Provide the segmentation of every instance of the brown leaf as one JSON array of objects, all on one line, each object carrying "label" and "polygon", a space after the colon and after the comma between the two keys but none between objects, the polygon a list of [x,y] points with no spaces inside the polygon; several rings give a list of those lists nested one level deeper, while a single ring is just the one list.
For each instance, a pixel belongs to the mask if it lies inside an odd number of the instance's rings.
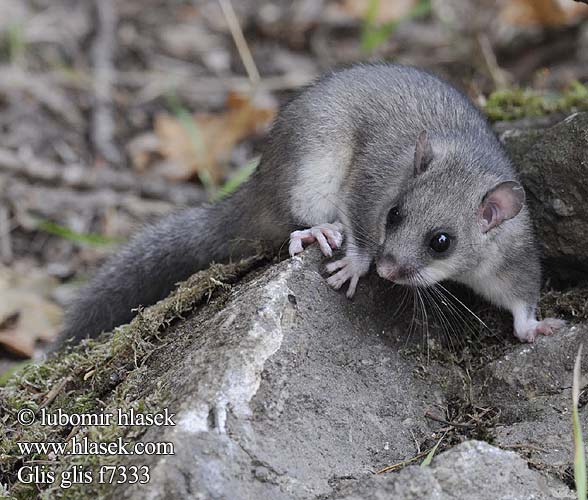
[{"label": "brown leaf", "polygon": [[[408,15],[416,4],[418,0],[404,0],[388,1],[380,0],[378,7],[377,15],[373,21],[377,24],[383,24],[392,21],[404,18]],[[336,8],[347,17],[356,20],[363,20],[372,0],[344,0],[340,3],[332,4],[332,8]]]},{"label": "brown leaf", "polygon": [[588,6],[566,1],[552,0],[506,0],[502,2],[500,10],[500,18],[502,22],[517,26],[557,26],[564,25],[570,22],[588,15]]},{"label": "brown leaf", "polygon": [[230,93],[227,99],[227,109],[220,113],[197,113],[188,119],[162,114],[155,118],[155,134],[159,140],[159,152],[166,161],[160,164],[159,170],[163,176],[173,180],[184,180],[203,174],[208,176],[214,185],[218,185],[224,175],[224,167],[230,159],[233,148],[241,141],[270,123],[275,113],[275,106],[260,106],[252,102],[248,97],[235,93]]},{"label": "brown leaf", "polygon": [[37,340],[51,341],[56,338],[62,317],[62,308],[46,299],[49,290],[56,285],[56,281],[37,270],[28,270],[24,267],[18,267],[14,269],[0,268],[0,343],[8,350],[20,356],[30,357],[33,355]]},{"label": "brown leaf", "polygon": [[146,170],[153,159],[153,155],[158,154],[159,146],[159,139],[153,132],[148,132],[139,135],[134,138],[128,143],[126,148],[135,169],[140,172],[144,172]]}]

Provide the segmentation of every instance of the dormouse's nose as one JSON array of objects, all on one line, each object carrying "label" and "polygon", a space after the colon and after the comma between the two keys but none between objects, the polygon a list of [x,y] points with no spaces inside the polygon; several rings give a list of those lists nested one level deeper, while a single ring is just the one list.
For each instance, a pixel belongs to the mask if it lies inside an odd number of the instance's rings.
[{"label": "dormouse's nose", "polygon": [[411,283],[411,277],[415,274],[417,267],[413,262],[408,261],[403,261],[399,262],[393,255],[384,255],[376,258],[376,269],[379,276],[387,280],[402,284]]},{"label": "dormouse's nose", "polygon": [[396,280],[400,275],[401,269],[396,260],[392,255],[387,255],[376,258],[376,269],[379,276],[385,279],[392,281]]}]

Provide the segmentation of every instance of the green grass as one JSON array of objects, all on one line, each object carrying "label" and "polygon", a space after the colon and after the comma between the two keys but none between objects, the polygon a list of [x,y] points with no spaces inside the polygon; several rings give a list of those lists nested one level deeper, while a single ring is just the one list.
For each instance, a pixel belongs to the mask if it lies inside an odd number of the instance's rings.
[{"label": "green grass", "polygon": [[423,460],[421,464],[419,465],[422,467],[426,467],[430,465],[436,453],[439,446],[445,437],[445,436],[447,432],[445,432],[439,439]]},{"label": "green grass", "polygon": [[572,407],[573,432],[574,446],[575,450],[574,457],[574,477],[577,495],[578,500],[586,500],[587,496],[587,475],[584,442],[580,422],[578,409],[579,405],[580,388],[581,368],[582,345],[580,345],[577,355],[574,367],[572,389],[572,398],[573,402]]},{"label": "green grass", "polygon": [[411,10],[407,15],[398,19],[382,24],[376,22],[378,13],[380,6],[380,0],[371,0],[364,16],[360,42],[361,50],[367,53],[371,53],[381,45],[386,42],[401,22],[410,19],[425,16],[431,12],[431,7],[430,0],[420,0]]},{"label": "green grass", "polygon": [[259,162],[259,158],[254,158],[248,162],[242,167],[230,178],[229,178],[217,192],[214,197],[215,202],[227,196],[237,190],[238,187],[248,179],[256,168]]},{"label": "green grass", "polygon": [[[206,146],[203,140],[202,135],[195,120],[186,107],[182,105],[175,93],[169,93],[166,97],[168,106],[188,135],[194,149],[198,155],[204,156],[206,153]],[[199,180],[205,189],[211,199],[214,194],[214,184],[208,171],[204,170],[198,170],[197,175]]]},{"label": "green grass", "polygon": [[126,240],[119,238],[106,237],[96,233],[80,233],[48,220],[39,219],[37,223],[37,229],[53,235],[58,236],[67,240],[92,246],[108,246],[122,243]]},{"label": "green grass", "polygon": [[[249,161],[242,167],[217,190],[208,172],[203,170],[198,172],[198,178],[205,190],[210,200],[216,201],[221,199],[235,191],[244,182],[248,179],[257,166],[260,158],[256,158]],[[187,133],[194,148],[198,155],[203,155],[206,153],[206,146],[203,140],[197,124],[189,112],[179,101],[175,94],[168,94],[167,99],[167,103],[169,108],[180,123]]]},{"label": "green grass", "polygon": [[8,53],[9,61],[13,64],[22,59],[26,50],[26,41],[24,35],[23,24],[15,23],[9,26],[7,36]]}]

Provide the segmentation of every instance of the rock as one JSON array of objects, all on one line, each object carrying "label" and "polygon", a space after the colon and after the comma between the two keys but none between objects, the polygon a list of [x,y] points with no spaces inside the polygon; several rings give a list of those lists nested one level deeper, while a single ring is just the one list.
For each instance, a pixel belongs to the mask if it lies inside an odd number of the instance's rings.
[{"label": "rock", "polygon": [[575,499],[574,493],[562,484],[551,485],[540,473],[529,468],[526,462],[513,452],[505,451],[480,441],[467,441],[436,457],[429,467],[410,466],[397,474],[382,475],[347,486],[331,498],[339,500],[386,499],[404,500],[429,499],[442,500],[459,499],[498,500],[555,499]]},{"label": "rock", "polygon": [[518,401],[525,400],[532,401],[539,396],[559,393],[563,390],[570,390],[574,363],[577,351],[581,343],[585,342],[588,336],[588,325],[574,325],[557,333],[557,337],[542,337],[532,344],[523,344],[516,347],[498,359],[488,364],[478,375],[488,386],[487,393],[492,394],[494,404],[498,403],[499,398],[510,401],[514,398]]},{"label": "rock", "polygon": [[[580,343],[585,343],[588,336],[588,324],[574,326],[559,333],[556,337],[538,339],[537,343],[517,347],[491,363],[476,375],[476,387],[482,388],[483,400],[501,413],[500,422],[493,431],[496,445],[522,450],[537,468],[554,472],[560,478],[570,478],[573,457],[573,441],[571,407],[572,398],[571,385],[574,362]],[[588,422],[588,408],[584,405],[580,410],[580,419],[585,429]]]},{"label": "rock", "polygon": [[[155,352],[141,374],[140,397],[164,387],[169,396],[165,403],[175,415],[175,427],[152,427],[139,439],[143,442],[172,442],[175,455],[132,458],[133,465],[148,464],[152,477],[147,487],[119,487],[115,495],[127,498],[246,498],[299,499],[320,497],[339,498],[469,498],[542,498],[573,498],[560,480],[529,470],[523,458],[481,443],[466,443],[438,457],[431,468],[411,467],[397,474],[373,475],[376,470],[416,457],[422,443],[428,442],[441,425],[427,418],[426,412],[448,407],[463,390],[466,377],[459,377],[458,367],[431,360],[424,370],[419,357],[407,353],[405,347],[419,348],[419,335],[407,341],[402,317],[391,321],[400,300],[383,280],[368,276],[353,302],[329,289],[320,273],[322,258],[314,248],[299,257],[277,264],[236,287],[221,304],[213,303],[167,332],[168,344]],[[534,362],[541,363],[559,339],[555,336],[537,342],[536,355],[518,356],[529,348],[517,345],[487,368],[510,393],[509,403],[521,397],[512,387],[526,383],[527,377],[512,383],[505,372],[515,370],[511,355],[518,359],[517,373],[532,372]],[[505,396],[498,392],[484,396],[493,404],[501,405]],[[564,345],[576,342],[572,330],[563,334]],[[554,390],[562,391],[566,376],[557,377]],[[529,427],[526,438],[544,439]],[[481,378],[472,395],[488,380]],[[557,425],[569,426],[567,417]]]},{"label": "rock", "polygon": [[[329,493],[339,477],[362,477],[391,463],[402,461],[418,453],[415,443],[431,436],[433,428],[424,416],[430,406],[445,403],[441,382],[448,379],[445,368],[432,368],[439,378],[426,380],[419,374],[417,360],[408,359],[399,352],[405,340],[395,338],[395,328],[388,315],[393,298],[384,310],[377,312],[371,295],[365,294],[362,300],[352,302],[329,289],[319,271],[319,255],[315,250],[281,263],[236,289],[220,311],[193,316],[172,332],[173,348],[153,354],[153,361],[143,380],[165,385],[173,396],[167,404],[177,409],[177,426],[170,428],[151,428],[141,440],[174,442],[175,456],[152,457],[148,498],[234,498],[233,492],[240,491],[239,498],[306,498]],[[137,488],[125,490],[125,498],[145,498],[145,491]],[[372,321],[366,322],[365,307],[369,307]]]},{"label": "rock", "polygon": [[588,186],[588,113],[576,113],[550,128],[530,130],[511,129],[502,133],[501,138],[519,170],[527,193],[527,197],[550,276],[565,282],[577,282],[588,277]]},{"label": "rock", "polygon": [[[12,385],[0,389],[0,408],[7,408],[10,401],[47,400],[45,393],[61,386],[60,395],[46,407],[51,413],[73,399],[84,407],[99,399],[99,411],[114,413],[121,407],[171,413],[174,425],[80,429],[77,437],[89,436],[93,442],[109,443],[121,438],[124,442],[174,447],[152,455],[111,455],[108,464],[149,467],[150,481],[145,485],[79,485],[70,497],[100,496],[133,499],[188,499],[447,498],[530,498],[572,498],[561,479],[568,481],[572,457],[570,399],[571,363],[578,343],[585,337],[588,326],[577,325],[530,345],[516,344],[509,327],[504,337],[472,338],[455,323],[451,325],[459,344],[450,351],[424,341],[421,324],[408,304],[408,315],[397,314],[405,297],[400,289],[372,275],[363,280],[353,301],[330,289],[321,273],[324,259],[315,247],[299,256],[255,271],[234,287],[239,266],[217,266],[194,276],[167,299],[143,311],[131,324],[100,340],[79,346],[62,361],[26,375],[38,385]],[[430,468],[410,467],[397,473],[373,474],[389,465],[421,462],[423,454],[446,432],[442,447],[480,436],[524,454],[539,472],[529,470],[524,459],[481,443],[465,443],[436,458]],[[10,426],[0,432],[18,441],[65,439],[71,430]],[[92,468],[95,462],[65,455],[52,462],[51,469]],[[4,465],[2,471],[15,471],[21,462],[14,451]],[[582,424],[586,429],[588,408],[581,409]],[[47,374],[62,373],[43,386]],[[58,483],[46,492],[48,498],[59,489]],[[198,297],[210,297],[201,308]],[[484,419],[490,408],[496,419]],[[192,309],[190,317],[173,320]],[[3,481],[15,485],[10,473]]]}]

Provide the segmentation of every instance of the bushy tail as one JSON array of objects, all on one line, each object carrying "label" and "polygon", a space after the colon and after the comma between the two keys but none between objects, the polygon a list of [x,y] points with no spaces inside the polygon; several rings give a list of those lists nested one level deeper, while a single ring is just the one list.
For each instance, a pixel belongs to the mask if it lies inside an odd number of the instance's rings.
[{"label": "bushy tail", "polygon": [[232,196],[216,204],[193,208],[178,212],[143,230],[116,254],[106,262],[91,281],[81,291],[78,298],[67,311],[61,340],[91,338],[104,331],[109,331],[119,325],[129,322],[135,314],[132,310],[140,306],[148,306],[167,296],[177,283],[186,279],[195,272],[207,267],[212,261],[221,262],[241,257],[253,253],[255,246],[250,242],[254,239],[275,241],[288,235],[278,229],[260,225],[259,209],[251,198],[247,184]]}]

